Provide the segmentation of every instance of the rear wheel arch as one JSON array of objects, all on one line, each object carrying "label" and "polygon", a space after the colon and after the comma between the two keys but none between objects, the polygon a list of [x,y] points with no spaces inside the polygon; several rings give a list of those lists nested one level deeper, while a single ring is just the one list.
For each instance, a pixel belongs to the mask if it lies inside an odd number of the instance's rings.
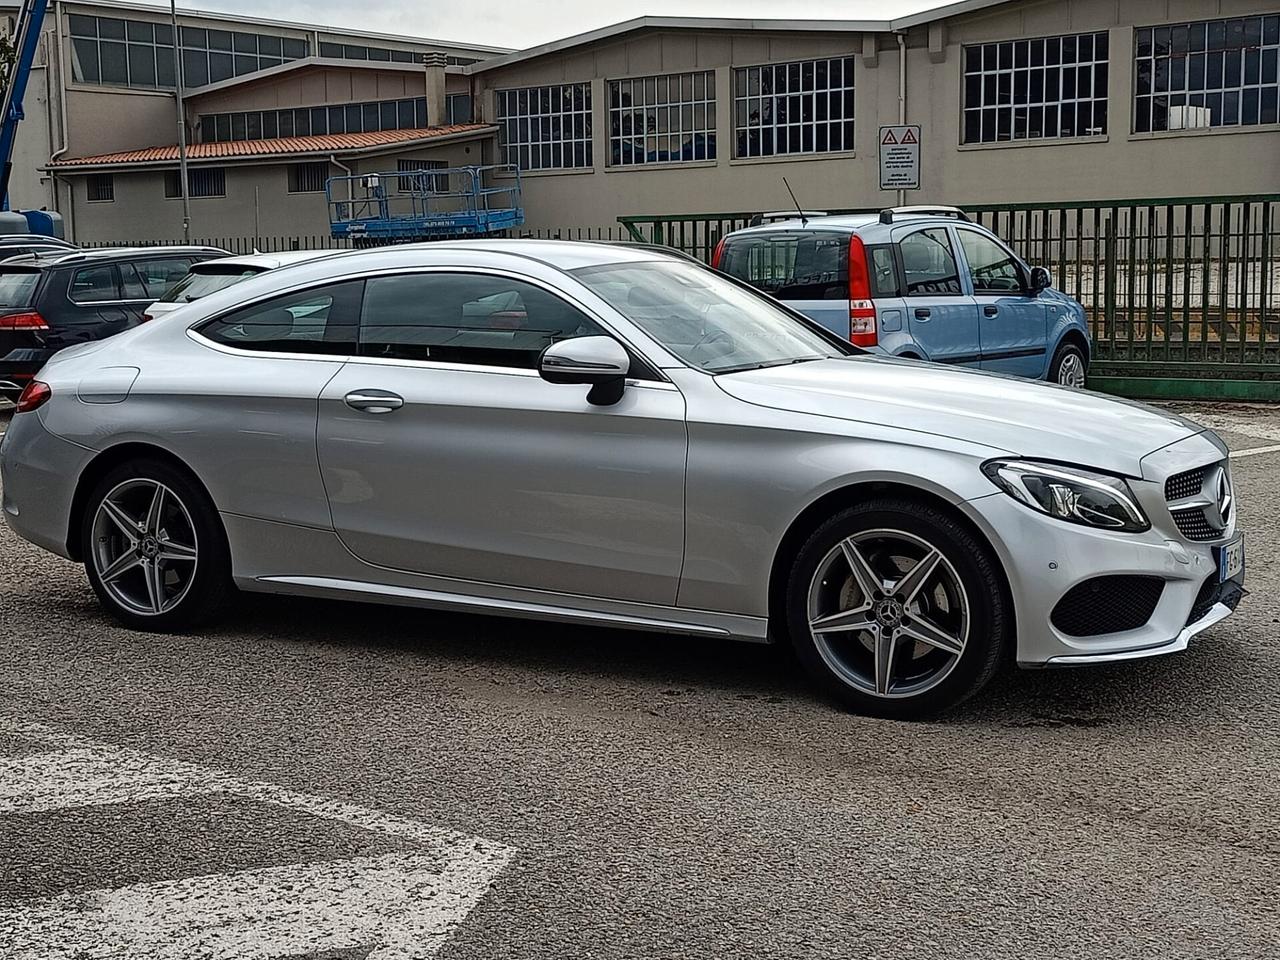
[{"label": "rear wheel arch", "polygon": [[151,460],[165,463],[181,472],[212,502],[208,489],[190,467],[178,457],[165,449],[151,444],[139,442],[126,442],[107,448],[94,457],[80,474],[73,497],[68,522],[67,545],[68,555],[78,563],[84,560],[80,535],[89,498],[99,482],[111,471],[123,464],[138,460]]},{"label": "rear wheel arch", "polygon": [[776,638],[782,636],[782,625],[785,619],[786,589],[790,570],[806,540],[831,516],[843,509],[871,498],[893,497],[926,505],[946,514],[986,547],[993,565],[999,573],[1001,591],[1011,613],[1009,655],[1016,649],[1016,607],[1002,557],[985,532],[955,505],[933,492],[907,483],[890,481],[870,481],[853,484],[830,491],[811,503],[791,522],[779,543],[771,567],[768,589],[770,633]]}]

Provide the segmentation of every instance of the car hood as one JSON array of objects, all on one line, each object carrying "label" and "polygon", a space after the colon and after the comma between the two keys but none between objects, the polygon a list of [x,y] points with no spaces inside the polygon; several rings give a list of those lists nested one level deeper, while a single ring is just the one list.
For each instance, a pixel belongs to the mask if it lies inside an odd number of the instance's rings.
[{"label": "car hood", "polygon": [[914,361],[858,356],[718,375],[716,382],[725,392],[742,401],[771,408],[884,425],[981,444],[1023,457],[1083,465],[1114,473],[1141,476],[1140,460],[1149,453],[1203,431],[1202,427],[1179,416],[1138,403],[1019,378]]}]

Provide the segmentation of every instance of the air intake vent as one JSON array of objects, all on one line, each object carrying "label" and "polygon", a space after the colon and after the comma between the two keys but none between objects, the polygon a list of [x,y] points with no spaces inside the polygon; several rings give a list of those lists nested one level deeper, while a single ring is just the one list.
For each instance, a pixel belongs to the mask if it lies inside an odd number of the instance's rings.
[{"label": "air intake vent", "polygon": [[1052,624],[1067,635],[1079,637],[1097,636],[1136,629],[1146,624],[1155,610],[1163,591],[1164,581],[1157,577],[1134,575],[1115,575],[1095,578],[1082,582],[1067,592],[1054,608],[1051,617]]},{"label": "air intake vent", "polygon": [[1171,502],[1188,498],[1200,493],[1205,478],[1212,466],[1209,465],[1175,475],[1167,479],[1165,486],[1165,497],[1167,501]]},{"label": "air intake vent", "polygon": [[1198,508],[1172,511],[1172,515],[1180,533],[1189,540],[1196,541],[1210,541],[1222,538],[1226,531],[1216,529],[1208,522],[1202,509]]}]

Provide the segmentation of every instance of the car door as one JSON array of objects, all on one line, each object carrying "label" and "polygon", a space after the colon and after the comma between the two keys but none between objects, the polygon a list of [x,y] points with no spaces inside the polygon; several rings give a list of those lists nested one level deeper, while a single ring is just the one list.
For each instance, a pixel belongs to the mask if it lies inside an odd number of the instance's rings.
[{"label": "car door", "polygon": [[83,342],[103,339],[134,326],[131,312],[127,309],[121,294],[119,275],[116,264],[99,262],[58,269],[41,293],[41,312],[51,327],[49,345],[56,349]]},{"label": "car door", "polygon": [[586,401],[587,387],[554,385],[537,375],[540,352],[555,339],[605,333],[599,323],[548,287],[509,275],[451,268],[369,278],[361,314],[358,358],[350,360],[320,394],[318,450],[335,528],[352,553],[370,564],[428,575],[580,595],[674,605],[683,553],[684,470],[687,444],[683,397],[671,384],[657,379],[633,381],[617,404],[596,407]]},{"label": "car door", "polygon": [[974,299],[965,292],[961,281],[959,263],[949,231],[945,226],[937,225],[916,229],[905,229],[894,234],[903,266],[906,320],[912,339],[926,359],[946,363],[976,365],[980,359],[980,348],[977,307]]},{"label": "car door", "polygon": [[1033,378],[1043,377],[1046,365],[1046,309],[1043,300],[1030,290],[1030,278],[1018,258],[992,236],[969,227],[955,227],[979,317],[979,335],[983,369]]}]

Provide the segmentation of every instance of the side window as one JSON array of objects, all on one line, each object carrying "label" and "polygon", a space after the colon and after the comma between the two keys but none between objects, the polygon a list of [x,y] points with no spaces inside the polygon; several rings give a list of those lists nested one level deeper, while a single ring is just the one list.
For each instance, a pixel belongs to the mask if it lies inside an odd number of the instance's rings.
[{"label": "side window", "polygon": [[120,299],[116,284],[115,266],[107,264],[79,269],[74,273],[68,292],[69,299],[76,302],[114,301]]},{"label": "side window", "polygon": [[946,229],[933,228],[919,231],[911,234],[901,240],[900,247],[908,296],[949,295],[960,295],[962,291],[954,253]]},{"label": "side window", "polygon": [[1004,248],[987,237],[970,230],[959,230],[960,241],[967,263],[975,294],[1000,294],[1023,291],[1025,287],[1021,268],[1016,259]]},{"label": "side window", "polygon": [[171,287],[187,275],[192,261],[188,259],[150,259],[137,261],[133,264],[141,278],[146,290],[140,298],[150,297],[158,299]]},{"label": "side window", "polygon": [[544,347],[555,341],[605,333],[591,319],[559,297],[524,281],[489,275],[433,272],[371,278],[367,283],[359,329],[359,353],[364,356],[534,369]]},{"label": "side window", "polygon": [[279,352],[347,355],[354,352],[354,337],[364,281],[346,281],[282,296],[238,310],[205,324],[198,332],[217,343],[242,349]]},{"label": "side window", "polygon": [[120,270],[122,294],[125,299],[137,300],[144,299],[147,295],[145,284],[133,265],[128,263],[117,264]]},{"label": "side window", "polygon": [[866,248],[867,263],[873,298],[900,297],[897,274],[891,245],[873,245]]}]

